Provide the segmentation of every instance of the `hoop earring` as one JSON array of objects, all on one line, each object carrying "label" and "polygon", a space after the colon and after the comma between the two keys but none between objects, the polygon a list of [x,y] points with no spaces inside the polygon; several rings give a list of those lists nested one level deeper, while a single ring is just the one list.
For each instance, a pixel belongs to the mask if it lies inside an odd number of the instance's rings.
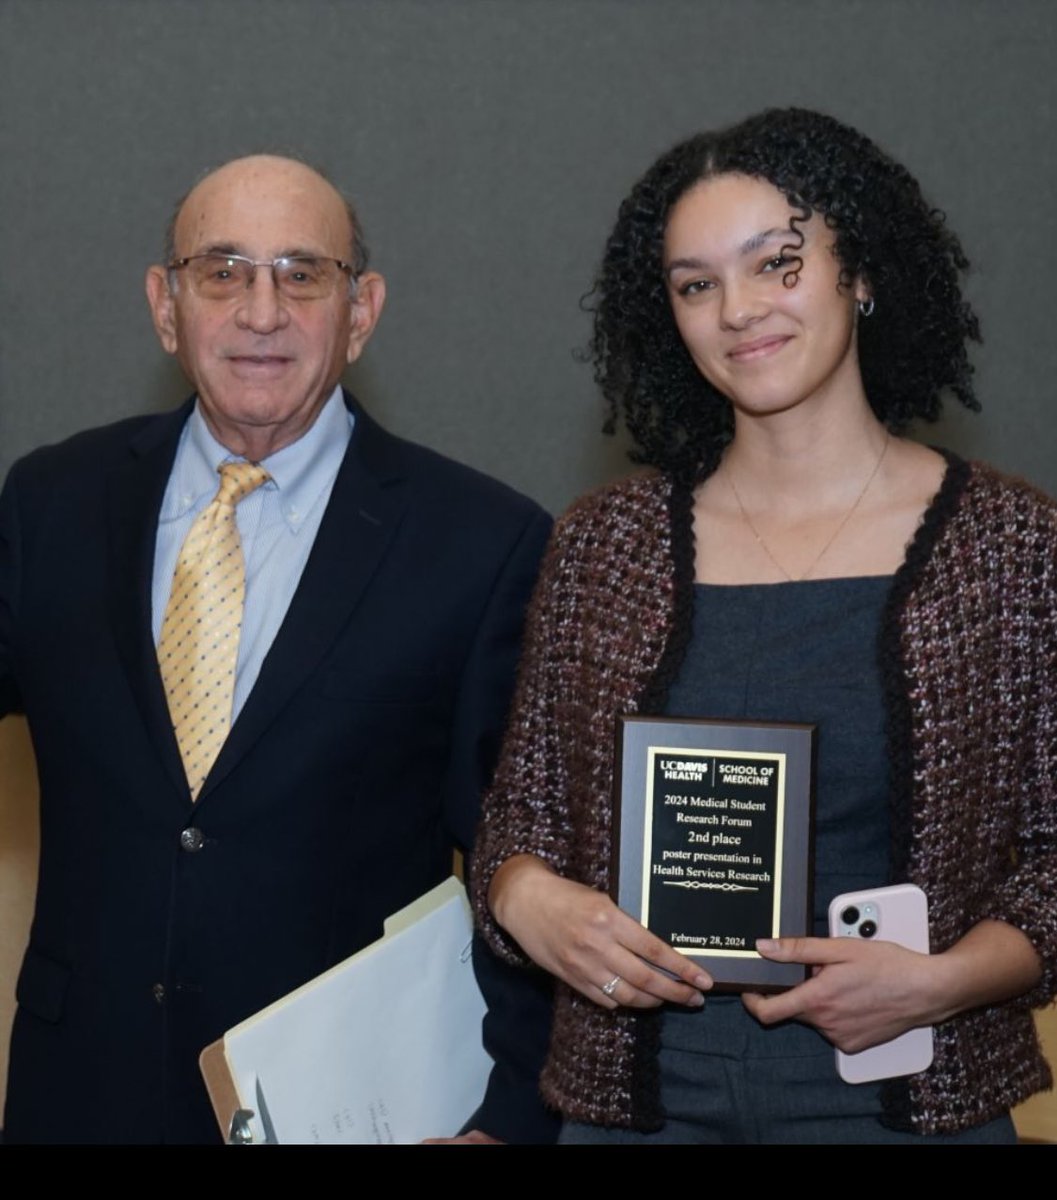
[{"label": "hoop earring", "polygon": [[875,302],[873,296],[865,300],[858,301],[858,310],[861,317],[866,318],[870,317],[873,313],[875,308]]}]

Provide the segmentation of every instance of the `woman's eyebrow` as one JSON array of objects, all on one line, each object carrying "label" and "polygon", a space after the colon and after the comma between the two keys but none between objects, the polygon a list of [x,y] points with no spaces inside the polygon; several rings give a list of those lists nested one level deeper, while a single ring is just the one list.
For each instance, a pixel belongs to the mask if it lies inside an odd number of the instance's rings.
[{"label": "woman's eyebrow", "polygon": [[759,248],[766,242],[777,235],[784,236],[789,235],[791,231],[787,225],[782,227],[776,227],[754,234],[741,244],[739,248],[739,254],[743,255],[751,252]]},{"label": "woman's eyebrow", "polygon": [[[738,256],[743,256],[756,250],[770,240],[776,237],[788,237],[791,233],[789,226],[771,227],[773,228],[753,234],[738,246],[737,250]],[[699,270],[708,266],[707,260],[694,256],[688,256],[671,260],[665,267],[665,273],[668,277],[675,271],[680,269]]]}]

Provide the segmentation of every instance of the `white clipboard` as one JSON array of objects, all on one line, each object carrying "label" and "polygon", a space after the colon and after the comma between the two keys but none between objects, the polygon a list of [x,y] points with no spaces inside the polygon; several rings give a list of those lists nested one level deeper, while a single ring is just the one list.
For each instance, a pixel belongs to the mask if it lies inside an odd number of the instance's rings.
[{"label": "white clipboard", "polygon": [[200,1054],[200,1065],[224,1138],[231,1143],[371,1144],[408,1143],[456,1134],[481,1103],[492,1064],[480,1041],[485,1007],[471,963],[472,920],[463,885],[454,876],[385,921],[384,937],[236,1026]]}]

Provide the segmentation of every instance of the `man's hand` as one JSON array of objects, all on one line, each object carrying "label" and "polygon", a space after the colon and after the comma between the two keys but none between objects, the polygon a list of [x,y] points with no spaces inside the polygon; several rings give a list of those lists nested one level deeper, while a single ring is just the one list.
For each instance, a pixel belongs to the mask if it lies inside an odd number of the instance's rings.
[{"label": "man's hand", "polygon": [[498,1139],[494,1138],[480,1130],[475,1129],[464,1134],[448,1138],[434,1138],[424,1139],[423,1144],[504,1144]]}]

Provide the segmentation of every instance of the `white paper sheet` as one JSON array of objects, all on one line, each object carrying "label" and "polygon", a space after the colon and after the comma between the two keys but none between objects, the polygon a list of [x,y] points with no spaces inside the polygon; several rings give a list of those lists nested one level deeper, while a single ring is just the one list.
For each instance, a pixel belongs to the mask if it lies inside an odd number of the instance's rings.
[{"label": "white paper sheet", "polygon": [[481,1102],[491,1063],[480,1042],[485,1005],[473,975],[470,953],[472,922],[463,886],[453,877],[387,921],[383,938],[228,1032],[224,1040],[225,1053],[244,1107],[255,1111],[250,1123],[254,1142],[305,1143],[406,1143],[455,1134]]}]

